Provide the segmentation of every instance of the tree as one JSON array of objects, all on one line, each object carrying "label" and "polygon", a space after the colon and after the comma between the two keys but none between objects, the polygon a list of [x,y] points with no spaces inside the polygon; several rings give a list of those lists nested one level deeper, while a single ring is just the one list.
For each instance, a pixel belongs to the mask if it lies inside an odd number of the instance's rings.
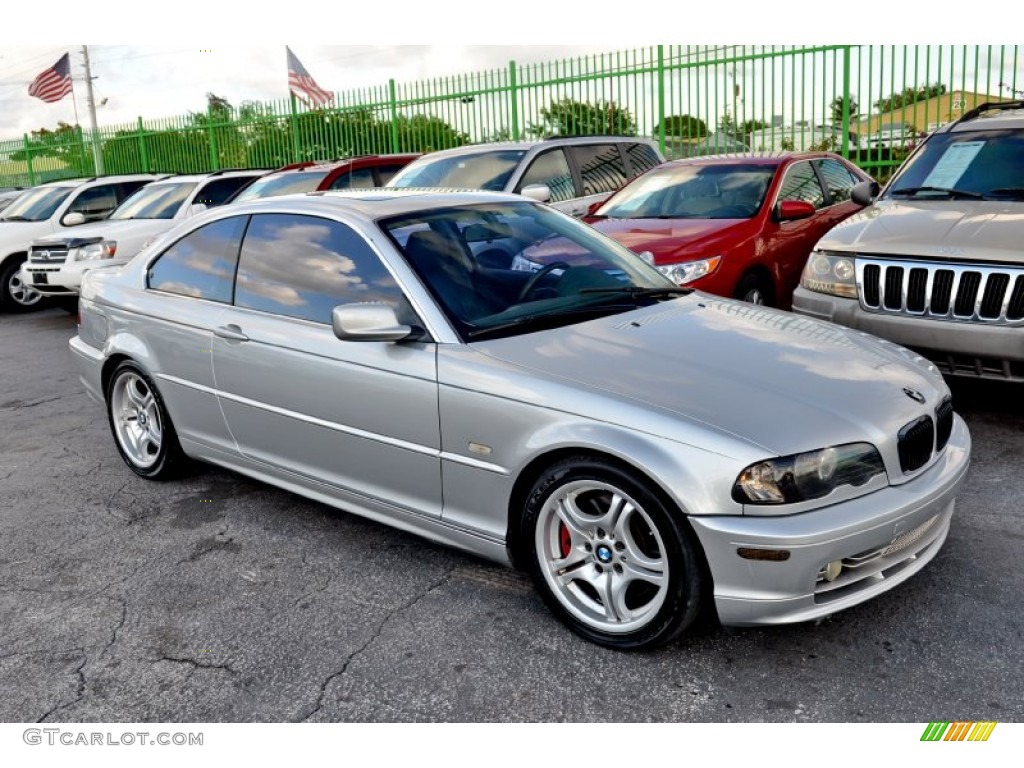
[{"label": "tree", "polygon": [[[829,107],[832,125],[841,125],[843,121],[843,112],[845,104],[845,98],[842,96],[837,96],[830,102]],[[849,120],[852,121],[858,118],[859,114],[859,106],[856,97],[850,95],[849,106]]]},{"label": "tree", "polygon": [[76,176],[89,176],[95,172],[91,147],[85,142],[80,125],[73,125],[60,121],[55,130],[41,128],[30,133],[26,148],[22,148],[10,153],[9,160],[22,161],[37,157],[49,157],[57,159]]},{"label": "tree", "polygon": [[945,94],[947,90],[946,86],[939,83],[916,88],[910,87],[874,102],[874,106],[879,113],[883,113],[897,110],[914,103]]},{"label": "tree", "polygon": [[549,107],[539,110],[544,123],[531,126],[531,131],[541,131],[541,135],[558,135],[563,136],[586,135],[613,135],[636,136],[636,123],[628,110],[618,106],[614,101],[601,101],[593,104],[574,100],[568,97],[558,100],[552,100]]},{"label": "tree", "polygon": [[739,133],[743,136],[744,140],[749,140],[751,134],[755,131],[764,129],[769,127],[768,123],[763,120],[757,119],[747,119],[741,123],[739,129]]},{"label": "tree", "polygon": [[[704,120],[687,114],[667,116],[664,120],[664,131],[666,136],[689,138],[702,138],[708,136],[708,129]],[[653,129],[653,135],[660,135],[661,129],[660,123]]]}]

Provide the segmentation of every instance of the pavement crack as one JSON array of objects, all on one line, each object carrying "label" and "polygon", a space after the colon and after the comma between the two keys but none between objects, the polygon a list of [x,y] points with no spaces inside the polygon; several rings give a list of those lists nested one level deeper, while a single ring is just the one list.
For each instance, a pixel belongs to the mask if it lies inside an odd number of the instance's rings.
[{"label": "pavement crack", "polygon": [[155,663],[165,661],[175,663],[181,663],[191,665],[193,671],[200,669],[218,669],[226,671],[233,675],[238,673],[230,664],[219,664],[202,662],[188,657],[180,656],[171,656],[164,654],[157,659]]},{"label": "pavement crack", "polygon": [[306,722],[322,709],[325,696],[328,688],[333,681],[345,674],[352,662],[371,647],[382,634],[385,627],[394,617],[411,609],[432,592],[447,584],[453,578],[456,568],[451,566],[441,578],[432,583],[424,590],[408,601],[388,612],[379,623],[369,639],[361,646],[348,655],[339,669],[327,677],[320,686],[316,704],[307,714],[300,718],[299,722]]},{"label": "pavement crack", "polygon": [[75,670],[78,680],[76,695],[73,700],[57,704],[35,721],[38,723],[45,722],[48,718],[57,712],[72,706],[83,699],[87,685],[84,673],[84,668],[88,660],[83,648],[77,648],[72,651],[81,656],[81,661]]},{"label": "pavement crack", "polygon": [[30,401],[23,401],[13,400],[0,404],[0,410],[10,410],[12,411],[30,408],[60,400],[72,395],[84,393],[84,390],[77,390],[71,392]]}]

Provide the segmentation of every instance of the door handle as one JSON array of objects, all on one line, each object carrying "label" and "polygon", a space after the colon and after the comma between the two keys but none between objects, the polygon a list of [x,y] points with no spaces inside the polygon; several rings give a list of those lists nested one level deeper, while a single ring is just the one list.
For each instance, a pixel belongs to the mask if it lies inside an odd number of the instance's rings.
[{"label": "door handle", "polygon": [[232,324],[218,327],[214,330],[214,334],[218,337],[229,340],[241,342],[248,341],[249,337],[245,334],[238,325]]}]

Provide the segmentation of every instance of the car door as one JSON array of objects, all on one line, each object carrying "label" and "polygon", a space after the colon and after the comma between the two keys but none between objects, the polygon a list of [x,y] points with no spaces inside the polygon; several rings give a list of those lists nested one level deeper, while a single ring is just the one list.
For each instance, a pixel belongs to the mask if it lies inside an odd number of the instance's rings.
[{"label": "car door", "polygon": [[240,451],[246,458],[281,469],[309,487],[343,489],[359,496],[437,517],[441,514],[440,438],[435,344],[422,342],[400,343],[342,341],[333,334],[330,315],[335,306],[351,302],[384,301],[402,309],[407,306],[401,290],[375,251],[356,230],[335,220],[300,214],[271,213],[253,215],[243,242],[235,284],[234,305],[225,311],[214,333],[213,358],[219,398],[228,425]]},{"label": "car door", "polygon": [[[793,290],[797,284],[811,249],[824,231],[820,212],[826,207],[827,199],[819,178],[809,160],[801,160],[791,164],[783,170],[783,176],[773,199],[768,221],[765,226],[758,252],[767,254],[774,266],[780,306],[787,307]],[[804,219],[789,221],[778,221],[773,214],[782,200],[797,200],[811,203],[816,211],[815,215]]]}]

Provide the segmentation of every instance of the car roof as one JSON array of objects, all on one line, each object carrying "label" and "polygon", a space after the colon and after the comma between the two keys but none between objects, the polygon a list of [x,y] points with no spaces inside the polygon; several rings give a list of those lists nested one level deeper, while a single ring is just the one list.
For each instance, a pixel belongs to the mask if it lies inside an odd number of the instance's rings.
[{"label": "car roof", "polygon": [[942,127],[937,132],[964,132],[977,130],[1000,129],[1015,129],[1024,128],[1024,102],[1012,102],[1006,106],[996,105],[989,105],[987,110],[985,104],[968,112],[959,120]]},{"label": "car roof", "polygon": [[828,158],[843,159],[838,154],[820,151],[778,151],[780,152],[740,153],[697,156],[669,161],[659,167],[667,167],[697,165],[727,165],[740,163],[750,165],[763,165],[769,167],[774,167],[799,160]]},{"label": "car roof", "polygon": [[268,169],[228,169],[218,171],[196,174],[177,174],[154,179],[154,183],[173,182],[198,182],[215,178],[231,178],[241,176],[261,176],[268,173]]},{"label": "car roof", "polygon": [[42,187],[65,187],[76,188],[88,183],[116,183],[126,181],[134,181],[142,179],[155,180],[164,178],[156,174],[144,173],[138,174],[128,174],[60,180],[44,183],[37,186]]},{"label": "car roof", "polygon": [[528,199],[516,194],[465,189],[415,188],[375,188],[355,190],[331,190],[279,196],[254,200],[223,207],[217,210],[228,208],[237,213],[261,213],[280,212],[301,208],[304,213],[320,213],[328,215],[347,210],[367,219],[375,219],[408,213],[462,205],[501,202],[532,203]]},{"label": "car roof", "polygon": [[527,151],[536,147],[560,146],[565,145],[582,145],[613,142],[620,143],[642,143],[654,146],[653,140],[644,137],[607,135],[588,135],[586,136],[555,136],[544,139],[501,142],[496,142],[469,144],[431,152],[423,156],[432,158],[440,156],[453,156],[478,153],[490,151]]},{"label": "car roof", "polygon": [[421,153],[397,153],[393,154],[376,154],[360,155],[332,160],[294,163],[280,167],[269,172],[274,175],[285,173],[307,171],[332,171],[337,168],[355,164],[372,164],[376,161],[381,161],[386,164],[411,161],[420,157]]}]

